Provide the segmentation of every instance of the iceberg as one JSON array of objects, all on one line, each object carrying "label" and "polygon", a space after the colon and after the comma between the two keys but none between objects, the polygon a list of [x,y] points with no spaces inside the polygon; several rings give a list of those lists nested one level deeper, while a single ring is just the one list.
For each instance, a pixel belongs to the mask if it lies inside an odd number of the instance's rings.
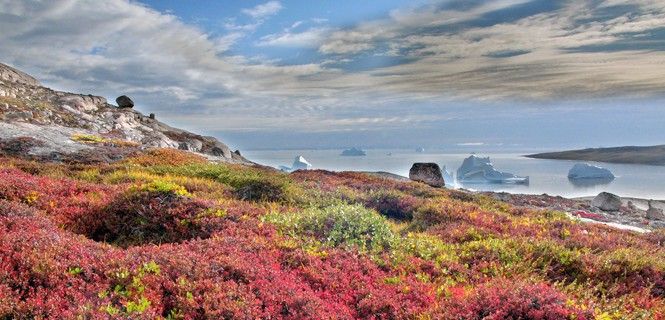
[{"label": "iceberg", "polygon": [[365,156],[366,154],[367,153],[363,150],[358,148],[352,147],[354,148],[344,150],[342,151],[341,156]]},{"label": "iceberg", "polygon": [[518,184],[529,184],[529,177],[523,177],[515,175],[511,173],[503,172],[496,170],[488,157],[480,157],[472,155],[463,161],[462,166],[457,171],[457,181],[464,183],[495,183]]},{"label": "iceberg", "polygon": [[312,166],[303,156],[299,155],[297,155],[292,165],[291,170],[295,171],[296,170],[308,170],[312,168]]},{"label": "iceberg", "polygon": [[312,168],[312,166],[303,156],[299,155],[297,156],[296,156],[293,163],[291,167],[283,166],[279,166],[279,170],[286,172],[290,172],[298,170],[308,170]]},{"label": "iceberg", "polygon": [[455,185],[454,177],[453,176],[452,172],[448,171],[445,165],[442,168],[442,174],[445,182],[450,185]]},{"label": "iceberg", "polygon": [[568,178],[572,180],[579,179],[600,179],[613,180],[615,177],[611,171],[605,168],[597,166],[584,163],[577,163],[570,169],[568,174]]}]

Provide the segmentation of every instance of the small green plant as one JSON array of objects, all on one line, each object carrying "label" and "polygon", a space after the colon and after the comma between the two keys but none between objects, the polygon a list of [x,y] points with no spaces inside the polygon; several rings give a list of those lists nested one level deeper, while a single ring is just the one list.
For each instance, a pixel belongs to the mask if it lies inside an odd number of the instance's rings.
[{"label": "small green plant", "polygon": [[142,185],[135,189],[139,191],[144,191],[153,193],[170,194],[168,193],[174,194],[180,196],[190,196],[189,192],[182,186],[178,184],[169,181],[158,179],[149,182]]},{"label": "small green plant", "polygon": [[68,273],[75,276],[81,274],[83,271],[84,270],[80,267],[69,267],[68,269]]},{"label": "small green plant", "polygon": [[275,224],[282,232],[295,237],[313,237],[330,246],[339,246],[356,247],[362,251],[381,251],[391,248],[396,238],[386,218],[374,211],[359,205],[351,205],[341,204],[320,209],[318,208],[307,209],[302,212],[280,213],[273,213],[266,216],[265,221]]}]

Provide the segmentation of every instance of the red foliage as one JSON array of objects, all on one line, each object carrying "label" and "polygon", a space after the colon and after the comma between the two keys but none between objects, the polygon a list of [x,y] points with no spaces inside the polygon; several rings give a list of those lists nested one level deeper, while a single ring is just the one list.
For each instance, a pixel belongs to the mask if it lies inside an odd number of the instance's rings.
[{"label": "red foliage", "polygon": [[461,294],[459,287],[455,290],[447,303],[443,305],[440,312],[435,314],[436,319],[456,319],[501,320],[505,319],[536,320],[581,319],[589,319],[593,318],[592,314],[567,305],[565,295],[543,283],[532,284],[499,279],[479,286],[468,293]]},{"label": "red foliage", "polygon": [[576,216],[583,218],[590,219],[598,221],[605,221],[603,222],[609,221],[609,220],[600,214],[589,212],[583,210],[579,210],[575,212],[574,211],[573,215]]},{"label": "red foliage", "polygon": [[375,209],[380,213],[388,217],[400,220],[411,220],[413,217],[413,212],[423,201],[416,197],[410,195],[397,192],[392,192],[383,190],[381,191],[370,194],[367,200],[365,200],[365,206]]},{"label": "red foliage", "polygon": [[[119,197],[109,204],[102,212],[101,218],[94,229],[88,228],[88,237],[94,240],[107,242],[122,246],[153,243],[164,243],[179,242],[197,237],[206,238],[210,234],[203,231],[199,223],[199,217],[203,217],[206,209],[211,208],[210,204],[171,193],[145,192],[131,193]],[[81,230],[86,226],[79,226],[75,229]]]}]

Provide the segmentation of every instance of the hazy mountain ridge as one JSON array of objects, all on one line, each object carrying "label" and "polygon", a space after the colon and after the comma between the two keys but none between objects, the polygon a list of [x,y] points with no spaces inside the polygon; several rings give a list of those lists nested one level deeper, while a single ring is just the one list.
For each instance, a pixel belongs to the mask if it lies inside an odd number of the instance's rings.
[{"label": "hazy mountain ridge", "polygon": [[542,159],[569,160],[592,161],[612,163],[637,164],[658,165],[665,165],[665,145],[658,145],[654,146],[629,146],[605,148],[593,148],[555,152],[542,153],[527,155],[526,157]]},{"label": "hazy mountain ridge", "polygon": [[164,148],[175,148],[203,154],[213,160],[229,162],[249,163],[237,152],[232,152],[229,147],[215,138],[203,136],[169,126],[157,120],[152,116],[147,116],[131,108],[120,108],[107,102],[103,97],[57,91],[43,86],[34,77],[0,62],[0,129],[0,138],[5,141],[22,137],[30,137],[37,140],[29,153],[44,157],[57,157],[62,154],[69,154],[86,150],[90,151],[102,145],[111,145],[116,148],[131,147],[142,149],[155,147]]}]

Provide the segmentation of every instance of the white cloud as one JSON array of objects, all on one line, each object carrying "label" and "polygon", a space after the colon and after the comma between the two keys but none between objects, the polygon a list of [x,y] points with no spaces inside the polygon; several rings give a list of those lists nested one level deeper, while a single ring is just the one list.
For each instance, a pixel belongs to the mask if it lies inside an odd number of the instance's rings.
[{"label": "white cloud", "polygon": [[260,19],[277,14],[283,7],[279,1],[270,1],[263,4],[258,5],[252,8],[247,9],[243,9],[242,12],[256,19]]},{"label": "white cloud", "polygon": [[[316,47],[323,56],[317,61],[300,65],[278,65],[268,57],[230,56],[230,48],[281,7],[279,2],[269,2],[246,11],[254,20],[243,26],[227,20],[229,34],[214,38],[202,30],[184,23],[177,18],[125,0],[97,2],[77,0],[27,1],[0,0],[0,56],[3,61],[24,69],[58,89],[105,95],[110,98],[130,92],[141,108],[160,113],[160,119],[184,121],[191,127],[206,129],[258,130],[295,127],[322,130],[337,128],[403,126],[453,118],[446,103],[455,99],[489,102],[522,100],[539,101],[625,96],[656,96],[665,91],[665,52],[661,50],[574,50],[570,49],[611,44],[621,40],[625,32],[646,32],[665,24],[665,4],[658,1],[640,1],[643,11],[602,20],[594,18],[596,8],[592,2],[562,2],[562,8],[490,25],[474,26],[473,21],[493,10],[509,8],[524,1],[492,1],[465,11],[436,10],[428,7],[393,12],[389,18],[367,21],[343,30],[331,30],[322,25],[307,28],[309,22],[296,23],[278,33],[259,39],[258,46]],[[371,60],[408,58],[409,63],[397,63],[359,70],[352,67],[359,57]],[[397,109],[386,109],[388,105],[414,109],[411,115]],[[447,23],[461,23],[465,26],[446,30]],[[424,103],[443,107],[422,109]],[[511,57],[511,51],[524,53]]]},{"label": "white cloud", "polygon": [[331,30],[327,28],[313,28],[300,32],[293,32],[289,29],[282,33],[268,35],[261,38],[257,45],[262,46],[274,46],[297,47],[319,47]]}]

